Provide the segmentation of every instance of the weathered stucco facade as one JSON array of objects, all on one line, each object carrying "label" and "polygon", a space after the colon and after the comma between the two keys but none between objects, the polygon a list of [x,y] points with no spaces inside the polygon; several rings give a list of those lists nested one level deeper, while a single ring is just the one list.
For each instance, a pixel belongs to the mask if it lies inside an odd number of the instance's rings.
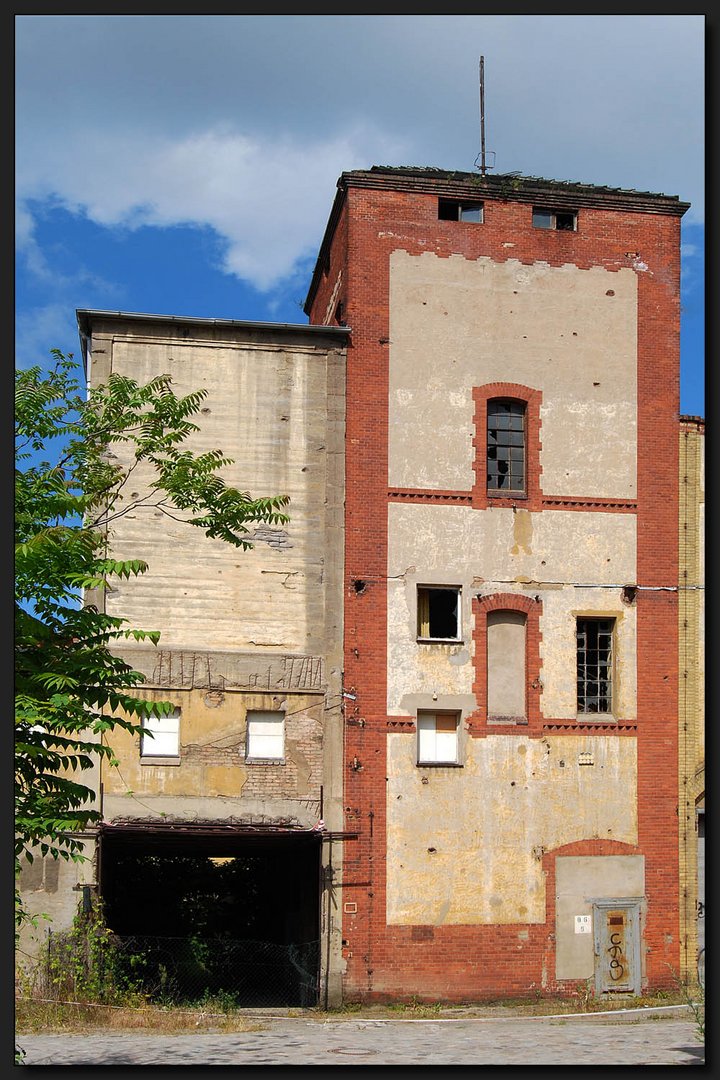
[{"label": "weathered stucco facade", "polygon": [[[348,359],[345,682],[353,697],[346,707],[346,829],[357,829],[359,840],[346,844],[344,903],[345,996],[362,1000],[407,995],[454,1001],[531,991],[570,992],[590,980],[599,993],[666,984],[678,964],[677,683],[677,468],[679,221],[687,206],[673,198],[529,180],[412,169],[379,168],[342,175],[306,305],[311,321],[351,325]],[[606,695],[589,701],[588,671],[600,656]],[[504,454],[507,491],[495,463]]]}]

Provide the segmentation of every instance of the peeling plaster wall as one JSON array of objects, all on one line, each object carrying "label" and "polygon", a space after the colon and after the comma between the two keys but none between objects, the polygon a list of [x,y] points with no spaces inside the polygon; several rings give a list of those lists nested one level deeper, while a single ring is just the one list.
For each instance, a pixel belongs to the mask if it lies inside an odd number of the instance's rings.
[{"label": "peeling plaster wall", "polygon": [[[55,930],[70,927],[77,912],[81,899],[80,885],[95,883],[95,842],[82,843],[80,850],[87,860],[83,862],[75,862],[43,856],[36,850],[32,864],[21,858],[19,886],[25,911],[32,918],[37,917],[35,926],[30,922],[25,922],[20,931],[16,961],[21,967],[37,955],[47,936],[48,928]],[[49,923],[44,916],[49,916]]]},{"label": "peeling plaster wall", "polygon": [[390,257],[389,484],[401,486],[467,491],[473,486],[472,441],[474,433],[472,387],[499,380],[530,386],[543,392],[541,461],[545,494],[632,499],[636,493],[637,275],[627,267],[613,273],[597,266],[585,271],[570,264],[554,268],[545,263],[495,262],[488,257],[470,261],[456,254],[444,259],[426,251],[419,257],[395,250]]},{"label": "peeling plaster wall", "polygon": [[[529,741],[516,736],[495,735],[480,739],[466,738],[463,768],[419,768],[416,764],[414,736],[406,734],[388,735],[387,834],[387,921],[391,924],[418,925],[543,923],[545,919],[545,879],[541,862],[543,852],[574,841],[594,838],[637,844],[636,739],[583,735]],[[578,765],[580,754],[590,753],[594,765]]]},{"label": "peeling plaster wall", "polygon": [[[205,816],[214,820],[262,816],[267,822],[289,816],[302,825],[315,825],[320,815],[321,786],[323,781],[323,700],[316,695],[274,695],[195,691],[185,693],[152,691],[150,696],[173,701],[180,709],[180,764],[149,764],[140,758],[140,738],[124,731],[113,732],[112,745],[119,767],[104,770],[104,814],[107,821],[120,817],[143,818],[162,816],[182,822]],[[247,710],[277,710],[285,712],[285,763],[245,763]]]},{"label": "peeling plaster wall", "polygon": [[[622,602],[619,588],[578,588],[574,584],[619,585],[635,581],[636,520],[634,515],[552,511],[524,515],[519,544],[518,515],[510,509],[493,508],[485,512],[459,506],[390,504],[388,570],[388,713],[405,716],[418,706],[417,694],[458,695],[457,708],[473,709],[473,654],[471,596],[514,591],[542,597],[542,713],[547,718],[567,718],[576,716],[575,657],[575,613],[612,614],[617,620],[616,715],[627,720],[635,717],[636,685],[636,610]],[[462,586],[462,644],[417,645],[416,589],[418,584],[444,584]],[[446,699],[442,707],[453,707]]]}]

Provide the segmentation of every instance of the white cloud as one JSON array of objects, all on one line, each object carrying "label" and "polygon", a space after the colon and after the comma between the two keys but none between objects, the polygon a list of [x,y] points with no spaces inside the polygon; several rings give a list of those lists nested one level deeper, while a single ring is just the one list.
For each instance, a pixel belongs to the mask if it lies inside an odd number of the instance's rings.
[{"label": "white cloud", "polygon": [[43,268],[32,239],[31,213],[27,201],[51,199],[75,213],[82,213],[98,225],[124,227],[193,225],[213,228],[223,244],[222,269],[266,291],[291,274],[299,259],[316,252],[334,195],[334,182],[343,170],[366,167],[378,160],[402,161],[406,149],[401,142],[369,127],[357,126],[353,131],[323,140],[298,140],[287,137],[252,137],[226,127],[199,131],[181,137],[149,140],[141,133],[110,134],[100,131],[87,133],[92,150],[79,169],[73,144],[60,139],[45,143],[43,156],[27,157],[18,163],[17,190],[21,198],[18,239],[39,270]]}]

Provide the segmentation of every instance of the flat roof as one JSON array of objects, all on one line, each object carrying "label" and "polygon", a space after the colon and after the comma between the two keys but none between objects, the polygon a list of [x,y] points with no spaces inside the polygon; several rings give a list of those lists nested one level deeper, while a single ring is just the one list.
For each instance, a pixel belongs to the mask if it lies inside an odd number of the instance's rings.
[{"label": "flat roof", "polygon": [[690,208],[690,203],[680,201],[678,196],[583,183],[578,181],[563,181],[523,175],[517,172],[494,174],[443,169],[429,166],[374,166],[369,169],[343,172],[338,179],[336,196],[332,206],[304,305],[304,312],[309,313],[328,254],[331,240],[338,222],[347,191],[350,187],[411,192],[454,198],[497,199],[530,203],[540,202],[550,208],[564,209],[586,207],[629,212],[650,213],[681,217]]},{"label": "flat roof", "polygon": [[332,336],[345,337],[351,333],[350,327],[334,325],[312,324],[297,324],[259,321],[195,317],[165,314],[157,314],[91,309],[76,309],[77,324],[81,334],[89,334],[91,321],[102,319],[114,319],[126,321],[149,322],[167,322],[188,325],[213,326],[253,330],[260,330],[317,334],[328,334]]}]

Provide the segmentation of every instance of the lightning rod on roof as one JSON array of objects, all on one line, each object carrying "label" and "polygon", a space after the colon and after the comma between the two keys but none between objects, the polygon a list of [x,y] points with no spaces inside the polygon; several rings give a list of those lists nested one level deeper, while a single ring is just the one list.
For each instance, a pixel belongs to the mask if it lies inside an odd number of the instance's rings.
[{"label": "lightning rod on roof", "polygon": [[481,146],[480,155],[475,160],[475,166],[480,161],[479,167],[481,175],[485,176],[487,169],[494,167],[495,159],[495,153],[492,151],[488,152],[492,155],[492,164],[488,164],[486,159],[485,140],[485,103],[484,99],[485,95],[484,76],[484,56],[480,56],[479,65],[480,110],[480,140]]}]

